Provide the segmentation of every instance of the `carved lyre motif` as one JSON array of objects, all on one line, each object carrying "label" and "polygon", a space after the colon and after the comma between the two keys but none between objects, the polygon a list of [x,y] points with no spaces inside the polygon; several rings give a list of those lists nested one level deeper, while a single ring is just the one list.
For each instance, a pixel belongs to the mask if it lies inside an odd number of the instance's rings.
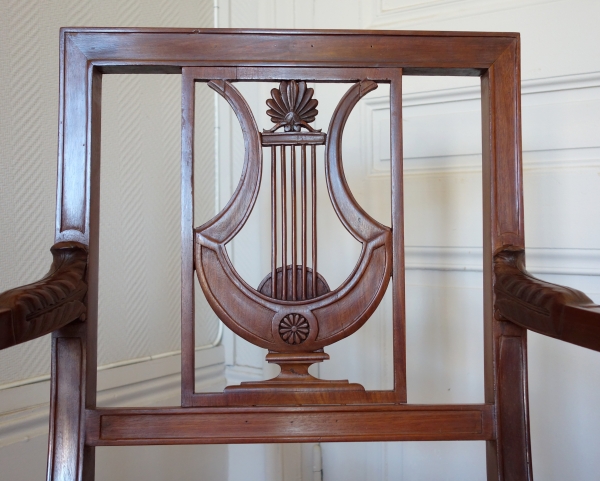
[{"label": "carved lyre motif", "polygon": [[[269,115],[276,126],[260,133],[249,107],[237,89],[225,80],[208,82],[210,86],[228,101],[240,121],[245,143],[245,159],[241,180],[229,203],[215,218],[195,230],[195,266],[206,298],[221,320],[236,333],[250,342],[269,350],[267,360],[281,365],[281,374],[273,380],[227,387],[225,391],[231,404],[269,404],[268,396],[274,392],[291,402],[343,402],[348,391],[356,401],[366,392],[362,386],[344,381],[323,381],[308,375],[310,364],[328,359],[322,348],[348,336],[363,325],[381,301],[390,279],[392,260],[391,230],[373,219],[355,202],[344,176],[341,149],[343,129],[350,113],[360,98],[378,87],[375,82],[367,80],[354,84],[342,98],[333,115],[327,133],[315,130],[308,123],[315,120],[317,101],[304,81],[283,81],[267,102]],[[316,145],[325,145],[325,169],[328,192],[337,216],[346,228],[363,246],[355,269],[342,285],[332,291],[317,270],[316,189]],[[271,271],[255,290],[239,276],[228,257],[225,246],[242,228],[254,206],[260,186],[263,147],[270,147],[271,179]],[[300,161],[300,196],[297,191],[297,171],[298,157]],[[278,206],[280,206],[280,231],[278,232]],[[297,217],[300,203],[300,223]],[[278,172],[280,192],[278,197]]]}]

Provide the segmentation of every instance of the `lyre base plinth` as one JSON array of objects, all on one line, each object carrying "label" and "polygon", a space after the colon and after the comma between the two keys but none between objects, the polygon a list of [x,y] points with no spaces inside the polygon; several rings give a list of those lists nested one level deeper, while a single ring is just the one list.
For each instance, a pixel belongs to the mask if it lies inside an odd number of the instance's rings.
[{"label": "lyre base plinth", "polygon": [[344,380],[338,380],[334,381],[318,379],[308,373],[308,368],[314,363],[329,359],[329,355],[322,352],[292,353],[269,353],[266,358],[268,362],[278,364],[281,368],[280,374],[275,378],[263,381],[244,382],[239,385],[226,387],[224,391],[228,405],[270,405],[293,404],[340,404],[366,402],[366,391],[362,385]]}]

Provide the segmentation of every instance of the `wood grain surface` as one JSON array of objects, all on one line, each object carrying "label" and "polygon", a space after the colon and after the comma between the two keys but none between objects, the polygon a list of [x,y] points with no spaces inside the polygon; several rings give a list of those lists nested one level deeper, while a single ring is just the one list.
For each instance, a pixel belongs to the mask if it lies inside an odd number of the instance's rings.
[{"label": "wood grain surface", "polygon": [[537,279],[527,272],[525,266],[525,251],[521,249],[506,249],[495,255],[495,266],[496,282],[495,287],[497,316],[544,335],[592,349],[600,352],[600,306],[596,305],[588,296],[578,290],[554,284]]},{"label": "wood grain surface", "polygon": [[210,443],[366,441],[379,440],[391,441],[406,440],[485,440],[494,438],[493,409],[491,405],[391,405],[387,406],[322,406],[275,408],[260,407],[248,408],[113,409],[107,408],[88,411],[86,420],[87,440],[88,445],[175,444]]},{"label": "wood grain surface", "polygon": [[[600,309],[580,292],[534,279],[525,271],[520,106],[520,38],[516,33],[357,31],[66,28],[61,30],[58,175],[54,263],[48,278],[0,295],[0,347],[7,347],[54,330],[48,481],[91,481],[94,477],[94,446],[105,445],[353,441],[486,440],[487,480],[532,480],[527,377],[527,329],[600,351]],[[182,408],[95,408],[96,372],[101,95],[103,74],[182,73]],[[481,77],[483,150],[484,332],[485,405],[408,405],[406,389],[402,148],[402,75],[469,75]],[[193,231],[194,82],[206,82],[229,102],[242,126],[247,154],[242,179],[228,206],[213,220]],[[340,146],[345,122],[356,103],[379,83],[391,84],[392,227],[377,223],[357,204],[345,180]],[[271,351],[266,359],[281,365],[282,373],[274,380],[228,388],[225,393],[194,393],[193,268],[214,310],[237,334]],[[391,279],[393,303],[394,391],[368,391],[344,380],[322,381],[308,375],[308,365],[328,359],[322,348],[354,332],[367,320]],[[316,243],[316,146],[325,144],[327,187],[340,222],[363,244],[362,257],[346,285],[331,291],[319,276]],[[264,166],[271,166],[271,262],[263,286],[249,286],[237,275],[223,247],[242,228],[251,211],[260,186],[263,147],[269,153]],[[275,93],[269,106],[276,128],[261,133],[235,81],[280,81],[280,94],[287,91],[283,109]],[[303,82],[350,83],[326,132],[314,132],[310,125],[317,107]],[[285,211],[294,229],[276,230]],[[297,182],[281,197],[292,176]]]},{"label": "wood grain surface", "polygon": [[86,281],[86,273],[88,257],[88,250],[85,246],[76,242],[62,242],[54,245],[51,249],[53,260],[50,270],[44,278],[37,282],[10,290],[0,294],[0,350],[5,348],[34,339],[54,331],[77,319],[85,317],[86,307],[83,302],[88,288]]}]

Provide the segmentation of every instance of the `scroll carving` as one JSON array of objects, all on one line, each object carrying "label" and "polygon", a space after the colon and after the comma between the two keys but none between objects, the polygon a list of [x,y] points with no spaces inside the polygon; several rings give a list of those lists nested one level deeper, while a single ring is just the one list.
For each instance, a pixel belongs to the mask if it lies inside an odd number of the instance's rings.
[{"label": "scroll carving", "polygon": [[503,318],[542,334],[596,350],[600,350],[600,306],[595,305],[592,300],[583,293],[574,289],[549,283],[535,278],[525,270],[525,251],[521,249],[507,249],[498,253],[494,258],[496,283],[495,288],[497,313]]},{"label": "scroll carving", "polygon": [[85,279],[88,258],[87,249],[84,245],[76,242],[60,242],[51,247],[53,262],[49,272],[44,278],[37,282],[10,290],[0,294],[0,350],[36,338],[54,331],[75,320],[84,316],[86,311],[84,300],[87,290]]}]

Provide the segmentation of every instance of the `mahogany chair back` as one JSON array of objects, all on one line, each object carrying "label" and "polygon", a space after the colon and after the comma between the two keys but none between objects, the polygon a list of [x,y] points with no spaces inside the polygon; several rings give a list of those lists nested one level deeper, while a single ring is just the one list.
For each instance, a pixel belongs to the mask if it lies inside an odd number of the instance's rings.
[{"label": "mahogany chair back", "polygon": [[[47,480],[92,480],[95,446],[212,443],[438,440],[480,440],[486,442],[488,480],[532,480],[527,391],[527,328],[596,350],[600,349],[599,309],[583,293],[534,280],[524,269],[524,248],[520,116],[520,47],[518,34],[450,32],[195,30],[67,28],[61,30],[59,142],[56,230],[53,268],[43,281],[0,294],[0,347],[7,347],[53,331],[51,413]],[[116,73],[142,74],[171,73],[182,77],[182,154],[181,165],[182,225],[182,385],[181,408],[96,408],[100,131],[102,75]],[[407,403],[405,333],[402,148],[402,75],[464,75],[481,77],[483,150],[483,207],[485,403],[462,405],[415,405]],[[246,150],[242,178],[228,205],[209,223],[193,228],[194,96],[196,82],[205,82],[232,105],[242,128]],[[390,85],[391,137],[391,226],[384,226],[370,217],[355,200],[345,180],[341,149],[344,126],[356,102],[383,82]],[[282,372],[275,379],[232,386],[219,393],[194,392],[194,275],[198,276],[203,292],[220,319],[238,335],[268,350],[267,361],[279,364]],[[309,375],[309,365],[329,359],[323,348],[351,334],[366,323],[389,287],[393,294],[394,387],[390,390],[370,391],[344,380],[325,381]],[[363,247],[354,271],[342,285],[332,290],[318,270],[316,172],[323,162],[328,192],[339,220]],[[271,268],[258,287],[247,284],[229,260],[225,246],[240,231],[255,205],[263,169],[269,170],[271,207]],[[260,131],[249,107],[234,84],[241,81],[279,81],[267,103],[273,127]],[[327,132],[314,130],[318,101],[306,82],[342,82],[350,85],[331,118]],[[323,144],[324,159],[316,154]]]}]

